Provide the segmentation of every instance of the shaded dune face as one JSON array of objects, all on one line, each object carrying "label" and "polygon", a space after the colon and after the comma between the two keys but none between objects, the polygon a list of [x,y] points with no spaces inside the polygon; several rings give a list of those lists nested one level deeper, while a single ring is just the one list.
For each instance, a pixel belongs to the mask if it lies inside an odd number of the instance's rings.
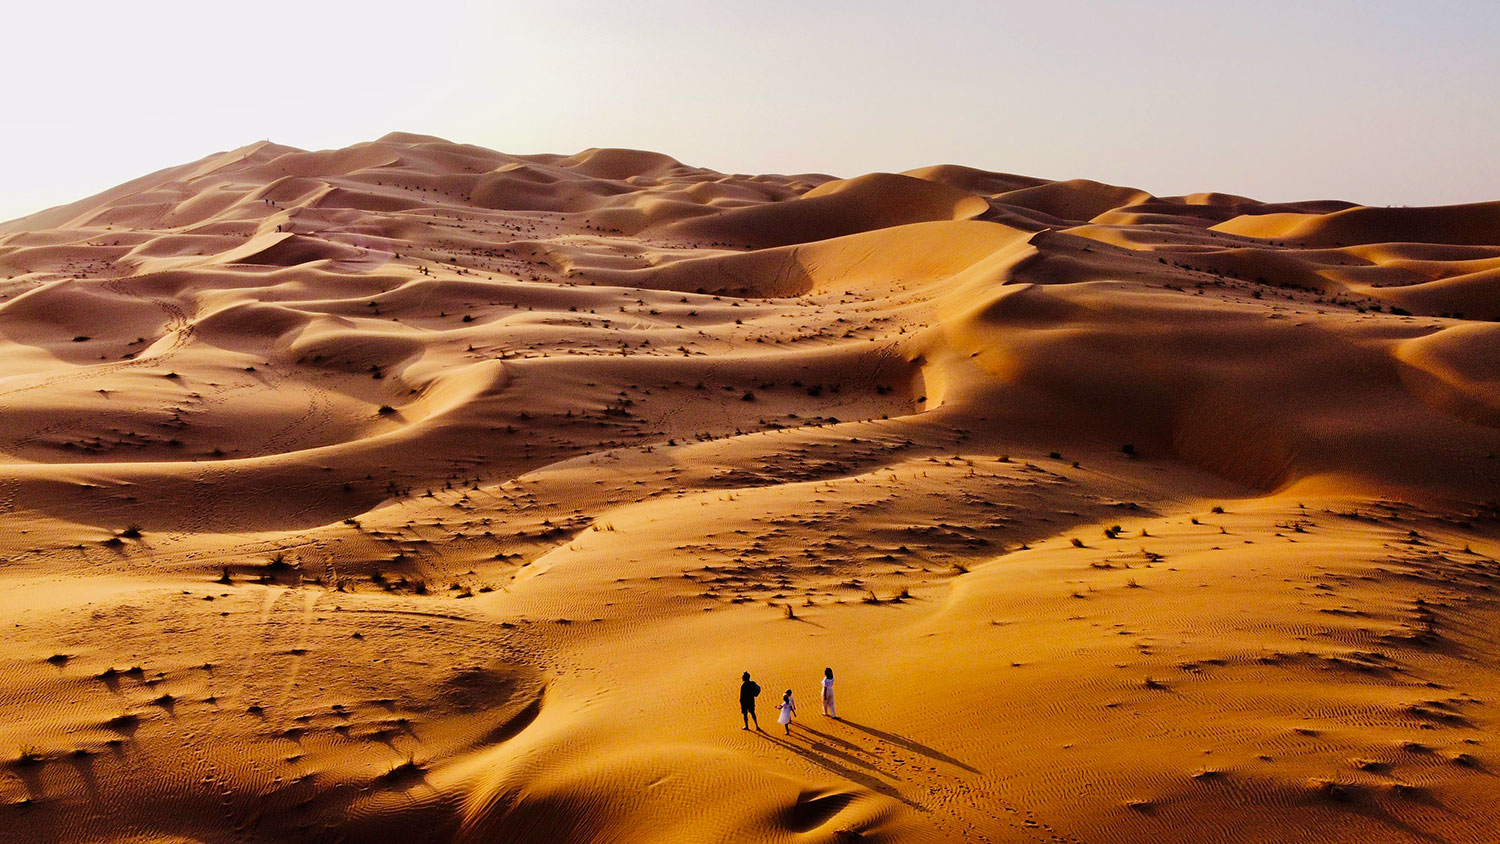
[{"label": "shaded dune face", "polygon": [[[1495,204],[1383,210],[1330,201],[1271,204],[1223,193],[1170,197],[1084,180],[1052,181],[950,165],[862,176],[728,175],[634,149],[517,156],[400,132],[343,150],[309,152],[264,142],[152,174],[96,196],[0,225],[0,617],[10,646],[0,662],[0,841],[1004,841],[1231,841],[1488,841],[1495,797],[1493,631],[1500,533],[1500,233]],[[741,730],[733,695],[747,667],[761,680],[765,735]],[[817,715],[822,667],[837,668],[842,722]],[[801,710],[789,737],[774,724],[773,705],[791,685]]]}]

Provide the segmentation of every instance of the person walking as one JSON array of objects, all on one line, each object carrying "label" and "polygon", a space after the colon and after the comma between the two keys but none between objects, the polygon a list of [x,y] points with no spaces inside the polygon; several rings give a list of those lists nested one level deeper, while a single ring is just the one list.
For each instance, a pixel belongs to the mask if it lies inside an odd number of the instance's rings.
[{"label": "person walking", "polygon": [[787,689],[784,695],[783,700],[779,707],[780,711],[777,722],[784,726],[785,734],[790,735],[789,725],[796,712],[795,703],[793,697],[793,693],[791,689]]},{"label": "person walking", "polygon": [[831,667],[825,668],[824,677],[822,681],[822,710],[824,715],[837,719],[834,697],[834,676]]},{"label": "person walking", "polygon": [[747,671],[742,674],[742,683],[740,689],[740,707],[744,724],[743,729],[749,730],[750,722],[754,721],[756,730],[761,732],[755,710],[755,700],[761,690],[760,686],[751,679],[751,674]]}]

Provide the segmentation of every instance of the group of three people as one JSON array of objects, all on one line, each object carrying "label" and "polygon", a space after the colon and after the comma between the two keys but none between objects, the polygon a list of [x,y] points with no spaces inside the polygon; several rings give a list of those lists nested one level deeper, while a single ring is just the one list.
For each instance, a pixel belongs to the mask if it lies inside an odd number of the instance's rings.
[{"label": "group of three people", "polygon": [[[742,729],[748,730],[753,720],[757,731],[761,731],[755,709],[755,701],[761,690],[759,684],[752,680],[750,674],[747,670],[742,676],[742,682],[740,690],[740,701],[743,724]],[[831,668],[825,668],[822,684],[822,697],[823,715],[838,719],[834,703],[834,676]],[[785,734],[790,735],[789,725],[796,713],[796,708],[792,689],[787,689],[778,707],[779,713],[777,720],[784,728]]]}]

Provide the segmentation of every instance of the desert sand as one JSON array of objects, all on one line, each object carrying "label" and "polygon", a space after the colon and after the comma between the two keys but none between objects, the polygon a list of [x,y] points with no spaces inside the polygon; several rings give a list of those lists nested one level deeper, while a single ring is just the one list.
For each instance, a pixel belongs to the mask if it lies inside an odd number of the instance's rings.
[{"label": "desert sand", "polygon": [[[1500,640],[1500,205],[1381,209],[1334,201],[1273,204],[1218,193],[1170,197],[1087,181],[1052,181],[944,165],[894,175],[725,175],[653,153],[598,148],[575,155],[516,155],[396,133],[349,149],[313,152],[257,142],[0,226],[0,833],[0,841],[271,842],[1489,842],[1500,819]],[[736,693],[742,670],[759,680],[761,733],[742,730]],[[818,713],[823,668],[834,668],[841,721]],[[800,716],[783,736],[773,706],[793,688]]]}]

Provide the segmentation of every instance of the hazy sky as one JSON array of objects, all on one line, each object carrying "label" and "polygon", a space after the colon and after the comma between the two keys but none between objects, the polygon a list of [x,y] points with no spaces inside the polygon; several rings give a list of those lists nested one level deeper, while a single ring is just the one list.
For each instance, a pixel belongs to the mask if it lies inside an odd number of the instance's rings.
[{"label": "hazy sky", "polygon": [[268,2],[36,2],[8,10],[0,67],[0,220],[76,199],[145,173],[265,138],[308,149],[344,146],[397,130],[432,134],[512,152],[572,152],[592,146],[639,146],[727,172],[827,172],[843,176],[947,162],[1053,178],[1085,177],[1171,194],[1215,189],[1273,200],[1336,197],[1376,204],[1429,204],[1500,199],[1500,3],[1493,0],[1270,0],[1230,3],[1205,0],[929,0],[898,3],[879,0],[636,0]]}]

